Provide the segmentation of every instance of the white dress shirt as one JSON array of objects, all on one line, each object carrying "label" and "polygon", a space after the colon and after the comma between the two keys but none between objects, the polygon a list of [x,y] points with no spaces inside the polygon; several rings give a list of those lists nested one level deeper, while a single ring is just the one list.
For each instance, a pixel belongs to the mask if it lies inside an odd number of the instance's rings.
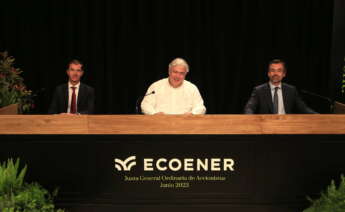
[{"label": "white dress shirt", "polygon": [[278,114],[286,114],[285,111],[284,105],[282,92],[281,83],[277,86],[273,85],[270,81],[269,83],[270,87],[272,96],[272,103],[274,100],[275,87],[278,87],[279,88],[277,92],[278,98]]},{"label": "white dress shirt", "polygon": [[73,90],[72,87],[77,87],[75,88],[76,102],[76,110],[77,108],[78,92],[79,92],[80,82],[78,84],[74,85],[72,85],[69,81],[68,84],[68,104],[67,113],[70,113],[71,109],[71,105],[72,97]]},{"label": "white dress shirt", "polygon": [[[183,114],[187,113],[198,114],[205,114],[206,110],[203,100],[200,94],[198,89],[195,85],[188,81],[184,80],[181,86],[176,88],[172,87],[169,83],[168,78],[164,78],[154,83],[148,88],[147,93],[151,95],[145,96],[141,104],[141,108],[143,113],[152,115],[157,113],[162,112],[166,114]],[[150,94],[150,93],[154,91],[154,94]]]}]

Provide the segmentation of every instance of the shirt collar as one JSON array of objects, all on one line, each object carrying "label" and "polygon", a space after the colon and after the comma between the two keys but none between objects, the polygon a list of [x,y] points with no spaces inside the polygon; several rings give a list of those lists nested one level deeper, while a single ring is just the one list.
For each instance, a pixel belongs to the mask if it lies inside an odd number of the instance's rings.
[{"label": "shirt collar", "polygon": [[171,85],[169,81],[169,78],[165,78],[167,79],[167,83],[170,88],[174,89],[178,90],[176,89],[181,89],[184,85],[185,79],[180,86],[175,88],[172,86]]},{"label": "shirt collar", "polygon": [[73,85],[69,82],[68,83],[68,88],[70,89],[72,87],[76,87],[76,89],[79,89],[80,83],[81,82],[77,83],[79,84]]},{"label": "shirt collar", "polygon": [[277,86],[273,85],[269,80],[269,85],[271,90],[275,90],[275,87],[279,87],[280,90],[282,86],[282,83],[281,83]]}]

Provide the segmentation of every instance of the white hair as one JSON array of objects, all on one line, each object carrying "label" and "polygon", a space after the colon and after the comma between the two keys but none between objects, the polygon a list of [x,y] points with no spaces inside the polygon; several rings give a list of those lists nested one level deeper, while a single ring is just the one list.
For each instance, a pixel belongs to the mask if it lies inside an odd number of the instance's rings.
[{"label": "white hair", "polygon": [[179,65],[184,66],[186,67],[186,71],[188,74],[189,70],[189,66],[187,62],[183,59],[181,58],[176,58],[170,62],[169,67],[169,71],[171,67]]}]

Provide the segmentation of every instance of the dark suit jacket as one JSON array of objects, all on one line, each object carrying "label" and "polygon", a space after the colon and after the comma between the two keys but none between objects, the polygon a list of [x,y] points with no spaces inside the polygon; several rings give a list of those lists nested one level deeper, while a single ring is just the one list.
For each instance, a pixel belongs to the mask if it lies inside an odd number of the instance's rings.
[{"label": "dark suit jacket", "polygon": [[[94,104],[95,96],[94,89],[86,84],[80,83],[80,85],[77,100],[77,112],[81,114],[90,114],[94,113]],[[68,83],[60,85],[55,89],[55,90],[52,101],[50,107],[48,111],[49,114],[54,114],[65,113],[67,112],[68,104]]]},{"label": "dark suit jacket", "polygon": [[[244,109],[244,114],[273,114],[273,105],[272,96],[270,88],[269,83],[265,83],[254,88],[250,98],[247,103]],[[299,96],[297,89],[293,86],[282,82],[282,91],[284,106],[286,114],[298,113],[302,113],[311,114],[316,112],[309,108],[303,101]]]}]

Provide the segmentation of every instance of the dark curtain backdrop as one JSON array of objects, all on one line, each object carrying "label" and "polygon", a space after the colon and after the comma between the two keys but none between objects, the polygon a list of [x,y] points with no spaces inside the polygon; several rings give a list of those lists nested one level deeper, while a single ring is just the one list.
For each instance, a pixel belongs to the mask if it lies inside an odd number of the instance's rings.
[{"label": "dark curtain backdrop", "polygon": [[[35,113],[46,113],[54,87],[67,81],[65,71],[67,62],[74,57],[83,61],[86,69],[83,81],[96,89],[97,101],[97,112],[107,114],[123,114],[134,113],[136,99],[145,93],[149,85],[159,79],[167,76],[168,63],[176,57],[184,57],[191,66],[187,79],[197,85],[204,99],[208,113],[241,113],[244,106],[254,86],[267,81],[266,73],[268,60],[280,57],[288,62],[288,71],[286,82],[296,85],[299,89],[303,89],[327,96],[331,94],[330,85],[330,53],[332,32],[333,0],[235,0],[227,1],[205,0],[110,0],[104,1],[96,0],[15,1],[2,2],[0,16],[0,51],[6,50],[17,59],[15,64],[23,69],[26,85],[39,94],[36,100],[37,105]],[[319,105],[312,105],[317,111]]]},{"label": "dark curtain backdrop", "polygon": [[335,100],[340,102],[345,103],[345,12],[344,14],[345,8],[345,1],[341,0],[334,0],[334,13],[332,37],[331,63],[331,69],[332,73],[330,81],[334,83],[329,84],[334,87],[330,89],[334,91],[333,97]]}]

